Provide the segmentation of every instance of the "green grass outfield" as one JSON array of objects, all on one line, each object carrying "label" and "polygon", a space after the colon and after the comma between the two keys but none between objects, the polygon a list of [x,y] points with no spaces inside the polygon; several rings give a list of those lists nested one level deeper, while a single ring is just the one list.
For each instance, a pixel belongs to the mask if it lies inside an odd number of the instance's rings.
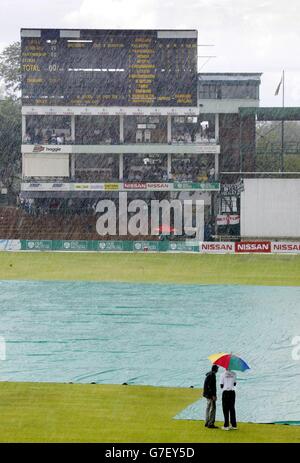
[{"label": "green grass outfield", "polygon": [[113,253],[81,253],[25,252],[0,252],[0,279],[29,280],[73,280],[135,282],[152,283],[226,284],[273,285],[300,286],[300,255],[201,255],[197,254]]},{"label": "green grass outfield", "polygon": [[203,421],[176,420],[172,418],[184,408],[201,397],[201,389],[173,388],[142,386],[99,385],[40,383],[0,383],[0,411],[1,415],[0,426],[0,442],[130,442],[169,442],[275,442],[300,442],[299,426],[270,425],[240,423],[237,431],[224,432],[220,429],[212,430],[205,428]]},{"label": "green grass outfield", "polygon": [[[269,425],[241,423],[237,431],[210,430],[203,427],[203,421],[173,420],[174,416],[201,396],[201,389],[164,388],[139,386],[27,383],[0,382],[0,441],[5,442],[181,442],[300,442],[300,426]],[[278,255],[210,255],[188,254],[102,253],[0,252],[0,279],[25,280],[70,280],[113,281],[155,283],[282,285],[300,286],[300,256]]]}]

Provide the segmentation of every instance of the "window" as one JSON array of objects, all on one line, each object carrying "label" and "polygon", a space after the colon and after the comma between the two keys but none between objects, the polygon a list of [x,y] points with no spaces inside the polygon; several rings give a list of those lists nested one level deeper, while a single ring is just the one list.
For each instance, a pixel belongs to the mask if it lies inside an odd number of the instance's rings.
[{"label": "window", "polygon": [[237,211],[237,197],[235,196],[223,196],[221,199],[221,213],[236,213]]},{"label": "window", "polygon": [[259,85],[254,82],[225,82],[217,84],[215,83],[203,83],[199,82],[199,98],[202,99],[259,99]]},{"label": "window", "polygon": [[258,97],[258,88],[255,84],[247,82],[245,83],[233,83],[223,84],[221,90],[223,99],[257,99]]},{"label": "window", "polygon": [[199,87],[199,98],[202,99],[216,99],[218,94],[220,97],[220,85],[216,84],[209,84],[207,83],[203,84],[201,83]]}]

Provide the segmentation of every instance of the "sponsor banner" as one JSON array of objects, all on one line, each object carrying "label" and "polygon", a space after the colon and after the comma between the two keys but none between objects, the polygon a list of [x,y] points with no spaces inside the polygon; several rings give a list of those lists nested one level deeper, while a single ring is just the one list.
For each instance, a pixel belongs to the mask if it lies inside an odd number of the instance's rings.
[{"label": "sponsor banner", "polygon": [[53,183],[40,183],[32,182],[30,183],[22,183],[21,186],[21,191],[68,191],[74,186],[72,185],[74,184],[57,182]]},{"label": "sponsor banner", "polygon": [[90,190],[94,191],[99,190],[104,190],[105,188],[105,184],[103,183],[93,183],[91,184],[90,185]]},{"label": "sponsor banner", "polygon": [[193,252],[198,251],[198,245],[196,241],[194,246],[192,241],[180,241],[174,242],[176,241],[170,241],[168,244],[168,250],[170,251],[189,252]]},{"label": "sponsor banner", "polygon": [[[96,145],[81,145],[85,147],[83,148],[78,145],[71,144],[68,140],[65,145],[49,144],[45,145],[41,144],[32,145],[34,144],[25,144],[25,143],[21,145],[21,152],[26,154],[29,153],[42,153],[46,154],[65,153],[92,152],[96,149]],[[209,145],[198,145],[197,150],[198,154],[220,154],[220,146],[213,143]],[[146,125],[148,130],[152,130],[156,124],[140,124],[144,126]],[[179,142],[173,145],[177,147],[182,147],[183,151],[185,151],[184,144]],[[78,115],[90,115],[92,114],[85,111]],[[170,146],[165,150],[171,151]],[[100,115],[109,115],[104,113],[103,113]],[[139,116],[143,114],[133,114]]]},{"label": "sponsor banner", "polygon": [[[164,182],[154,182],[150,183],[140,182],[110,183],[65,183],[57,182],[51,183],[31,182],[29,183],[21,183],[21,191],[76,191],[80,190],[85,191],[113,191],[132,190],[139,191],[137,190],[150,191],[194,191],[198,190],[205,191],[219,191],[219,183],[208,183],[176,182],[172,183]],[[235,218],[239,216],[231,216]]]},{"label": "sponsor banner", "polygon": [[45,147],[41,145],[35,145],[33,149],[33,153],[39,152],[43,152],[45,149]]},{"label": "sponsor banner", "polygon": [[200,242],[199,245],[199,251],[202,253],[223,254],[228,254],[226,253],[233,254],[235,251],[235,243],[233,242],[212,242],[206,241],[208,242]]},{"label": "sponsor banner", "polygon": [[52,240],[23,240],[25,241],[21,241],[21,245],[22,249],[31,250],[52,250]]},{"label": "sponsor banner", "polygon": [[271,252],[274,253],[287,253],[300,254],[300,242],[272,242],[271,245]]},{"label": "sponsor banner", "polygon": [[104,240],[102,241],[97,241],[96,244],[96,250],[101,251],[123,251],[124,249],[124,245],[123,247],[124,242],[120,240],[118,241],[108,241]]},{"label": "sponsor banner", "polygon": [[72,185],[68,183],[63,183],[57,182],[55,183],[49,184],[49,189],[52,191],[68,191],[70,190]]},{"label": "sponsor banner", "polygon": [[134,190],[162,191],[169,191],[177,190],[179,191],[186,190],[190,191],[193,190],[212,191],[210,190],[219,191],[220,187],[220,183],[209,183],[205,182],[201,183],[185,182],[178,182],[173,182],[127,182],[123,183],[123,189],[125,190],[129,189]]},{"label": "sponsor banner", "polygon": [[235,225],[240,223],[240,217],[239,215],[221,214],[219,215],[217,215],[217,224],[218,226]]},{"label": "sponsor banner", "polygon": [[230,215],[229,218],[229,224],[232,225],[236,225],[240,223],[240,216],[238,215]]},{"label": "sponsor banner", "polygon": [[1,240],[0,238],[0,251],[17,251],[21,250],[21,241],[19,240],[6,240],[8,239]]},{"label": "sponsor banner", "polygon": [[27,144],[23,144],[21,148],[22,153],[69,153],[72,149],[70,146],[66,145],[41,145],[43,144],[37,145]]},{"label": "sponsor banner", "polygon": [[44,184],[33,182],[29,183],[21,183],[21,190],[24,191],[39,191],[44,190],[43,186],[48,184]]},{"label": "sponsor banner", "polygon": [[123,189],[139,190],[143,190],[147,189],[147,185],[146,183],[138,182],[126,182],[124,183],[123,184]]},{"label": "sponsor banner", "polygon": [[174,190],[192,189],[193,187],[193,182],[190,182],[186,181],[182,182],[174,181],[173,186]]},{"label": "sponsor banner", "polygon": [[70,188],[71,192],[72,190],[95,191],[99,191],[97,190],[103,191],[105,188],[105,184],[103,183],[73,183],[75,184],[70,184]]},{"label": "sponsor banner", "polygon": [[289,253],[300,254],[300,242],[270,242],[266,241],[222,242],[199,242],[195,240],[177,241],[147,241],[115,240],[101,240],[97,241],[89,240],[12,240],[2,239],[0,242],[0,251],[36,250],[41,251],[53,250],[58,251],[137,251],[144,252],[148,251],[157,252],[195,252],[215,254],[253,253]]},{"label": "sponsor banner", "polygon": [[159,190],[163,191],[170,190],[173,188],[173,184],[165,182],[164,183],[160,183],[156,182],[158,183],[147,183],[146,185],[146,189],[149,190]]},{"label": "sponsor banner", "polygon": [[7,250],[6,246],[7,248],[7,244],[8,240],[0,240],[0,251],[5,251]]},{"label": "sponsor banner", "polygon": [[218,226],[225,226],[229,224],[229,216],[227,215],[217,215],[216,222]]},{"label": "sponsor banner", "polygon": [[235,242],[235,252],[238,253],[270,253],[271,251],[271,242],[267,241],[243,241],[239,242]]},{"label": "sponsor banner", "polygon": [[201,183],[189,182],[179,182],[175,181],[173,184],[173,189],[176,190],[192,190],[213,191],[219,191],[220,189],[220,183],[216,182],[211,183],[205,182]]},{"label": "sponsor banner", "polygon": [[158,251],[159,249],[159,242],[157,241],[134,241],[133,244],[133,250],[136,251]]},{"label": "sponsor banner", "polygon": [[91,184],[87,183],[73,183],[71,189],[74,190],[90,190]]},{"label": "sponsor banner", "polygon": [[[54,183],[48,183],[32,182],[30,183],[21,183],[21,191],[79,191],[77,190],[86,191],[114,191],[122,189],[123,183],[62,183],[58,182]],[[130,184],[124,184],[124,189],[134,189],[138,190],[147,188],[147,184],[141,184],[134,183]]]},{"label": "sponsor banner", "polygon": [[104,190],[108,191],[112,191],[119,190],[121,184],[117,183],[105,183],[104,186]]},{"label": "sponsor banner", "polygon": [[61,250],[70,251],[85,251],[89,249],[89,241],[85,240],[77,240],[79,241],[73,240],[69,240],[71,241],[63,241],[61,242],[62,246],[61,245]]}]

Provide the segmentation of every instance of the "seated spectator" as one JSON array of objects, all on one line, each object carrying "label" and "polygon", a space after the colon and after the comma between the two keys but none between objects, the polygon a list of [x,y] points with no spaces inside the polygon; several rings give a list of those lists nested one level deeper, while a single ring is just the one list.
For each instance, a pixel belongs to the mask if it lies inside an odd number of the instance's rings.
[{"label": "seated spectator", "polygon": [[41,144],[43,141],[43,135],[41,130],[38,130],[38,131],[35,136],[34,141],[35,144]]},{"label": "seated spectator", "polygon": [[209,171],[208,177],[208,181],[211,182],[213,182],[215,179],[215,170],[213,166]]},{"label": "seated spectator", "polygon": [[53,132],[50,138],[50,139],[49,143],[52,144],[57,144],[57,136],[54,130],[53,131]]},{"label": "seated spectator", "polygon": [[71,135],[67,135],[66,134],[64,143],[67,144],[72,144],[73,142]]},{"label": "seated spectator", "polygon": [[25,137],[24,135],[23,143],[28,144],[30,144],[32,142],[31,137],[29,133],[26,133]]},{"label": "seated spectator", "polygon": [[45,134],[47,140],[47,144],[48,143],[50,144],[52,133],[50,129],[48,127]]},{"label": "seated spectator", "polygon": [[213,229],[211,224],[210,223],[206,223],[204,227],[204,241],[212,241],[212,235]]},{"label": "seated spectator", "polygon": [[209,142],[210,138],[210,130],[208,125],[207,123],[204,129],[204,130],[205,139],[206,137]]},{"label": "seated spectator", "polygon": [[57,144],[64,144],[64,134],[62,133],[61,135],[57,136]]}]

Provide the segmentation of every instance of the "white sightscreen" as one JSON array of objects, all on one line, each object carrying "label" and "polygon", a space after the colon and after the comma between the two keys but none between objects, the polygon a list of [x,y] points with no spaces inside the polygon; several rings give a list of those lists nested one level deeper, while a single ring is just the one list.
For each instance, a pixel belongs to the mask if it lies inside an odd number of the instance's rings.
[{"label": "white sightscreen", "polygon": [[69,177],[69,154],[40,154],[23,154],[23,176],[30,177],[35,177],[33,176],[42,177]]},{"label": "white sightscreen", "polygon": [[244,190],[241,194],[241,235],[244,237],[300,237],[300,179],[244,179]]}]

